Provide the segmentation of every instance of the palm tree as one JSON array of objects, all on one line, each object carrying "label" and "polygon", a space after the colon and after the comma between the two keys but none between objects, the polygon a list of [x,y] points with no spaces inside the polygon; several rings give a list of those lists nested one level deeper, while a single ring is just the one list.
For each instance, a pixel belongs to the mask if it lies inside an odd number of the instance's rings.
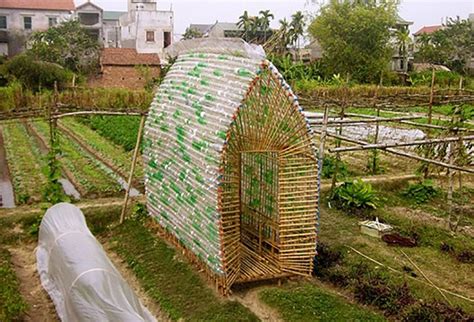
[{"label": "palm tree", "polygon": [[408,60],[408,47],[411,41],[409,30],[406,28],[402,29],[400,29],[396,31],[396,43],[398,47],[399,55],[400,55],[403,62],[403,68],[405,72],[407,70]]},{"label": "palm tree", "polygon": [[254,16],[252,17],[250,17],[251,24],[250,25],[250,40],[253,41],[253,40],[258,42],[259,34],[259,33],[262,29],[262,20],[260,17]]},{"label": "palm tree", "polygon": [[260,21],[264,34],[264,42],[268,41],[267,40],[267,32],[270,26],[270,21],[274,19],[274,15],[269,11],[271,10],[263,10],[258,13],[261,15]]},{"label": "palm tree", "polygon": [[243,36],[244,40],[248,41],[248,33],[251,29],[252,25],[252,20],[247,11],[244,11],[243,15],[239,17],[239,22],[238,20],[237,26],[243,30]]},{"label": "palm tree", "polygon": [[304,30],[305,26],[304,16],[301,11],[297,11],[296,13],[292,15],[292,20],[290,24],[291,28],[291,41],[292,45],[297,44],[298,56],[299,58],[300,42],[300,37],[304,34]]},{"label": "palm tree", "polygon": [[286,18],[279,20],[280,26],[279,32],[280,36],[280,42],[281,50],[284,51],[285,51],[290,42],[290,24]]}]

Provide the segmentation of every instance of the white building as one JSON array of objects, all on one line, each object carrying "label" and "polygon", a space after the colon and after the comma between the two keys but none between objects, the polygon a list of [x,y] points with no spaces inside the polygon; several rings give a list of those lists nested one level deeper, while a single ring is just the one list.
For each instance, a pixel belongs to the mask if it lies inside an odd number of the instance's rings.
[{"label": "white building", "polygon": [[31,33],[37,31],[44,31],[60,22],[71,18],[75,7],[73,0],[51,0],[43,1],[21,0],[0,0],[0,54],[7,55],[14,55],[20,52],[24,49],[26,41]]},{"label": "white building", "polygon": [[121,48],[135,48],[138,53],[157,53],[161,55],[164,49],[173,43],[173,38],[174,19],[172,10],[164,11],[157,10],[157,5],[156,0],[128,0],[128,10],[127,14],[121,16],[119,22],[120,28]]},{"label": "white building", "polygon": [[99,41],[101,44],[103,40],[103,9],[89,1],[77,7],[76,7],[74,16],[81,24],[83,28],[85,28],[88,34]]}]

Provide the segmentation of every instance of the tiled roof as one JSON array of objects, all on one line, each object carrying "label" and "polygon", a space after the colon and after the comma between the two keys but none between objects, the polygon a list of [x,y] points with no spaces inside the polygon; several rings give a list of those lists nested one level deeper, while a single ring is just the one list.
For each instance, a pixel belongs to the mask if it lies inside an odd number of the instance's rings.
[{"label": "tiled roof", "polygon": [[143,54],[137,53],[136,49],[132,48],[103,48],[101,56],[101,61],[102,65],[117,65],[124,66],[147,65],[154,65],[152,66],[160,65],[160,60],[158,54]]},{"label": "tiled roof", "polygon": [[17,9],[28,9],[43,10],[66,11],[73,11],[75,8],[74,1],[72,0],[12,0],[0,0],[0,8]]},{"label": "tiled roof", "polygon": [[413,34],[416,36],[423,34],[430,34],[435,32],[443,28],[443,26],[441,25],[436,25],[432,26],[425,26],[423,27],[415,33]]}]

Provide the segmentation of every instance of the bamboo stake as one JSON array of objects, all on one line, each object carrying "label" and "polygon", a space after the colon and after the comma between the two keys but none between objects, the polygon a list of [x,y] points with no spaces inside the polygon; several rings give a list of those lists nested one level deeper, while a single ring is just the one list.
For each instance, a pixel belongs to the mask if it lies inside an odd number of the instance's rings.
[{"label": "bamboo stake", "polygon": [[[449,228],[453,231],[455,231],[456,226],[452,224],[453,210],[453,177],[454,171],[450,170],[452,169],[447,169],[448,173],[448,191],[447,195],[448,213],[449,213],[448,218]],[[453,143],[449,144],[449,154],[448,158],[450,164],[453,164]]]},{"label": "bamboo stake", "polygon": [[474,140],[474,134],[473,136],[459,137],[451,137],[439,139],[420,140],[411,142],[407,142],[388,144],[371,144],[340,148],[338,149],[329,149],[330,153],[339,152],[345,152],[362,150],[371,149],[383,149],[393,147],[399,147],[416,146],[430,144],[441,143],[454,142],[462,140],[467,141]]},{"label": "bamboo stake", "polygon": [[[386,268],[391,271],[396,273],[399,274],[405,275],[404,273],[391,267],[380,262],[366,255],[361,252],[350,246],[345,246],[347,247],[359,255],[369,260],[378,265]],[[464,300],[474,303],[474,299],[469,298],[464,296],[442,288],[438,288],[442,291],[446,293]],[[408,275],[406,275],[406,277],[432,287],[433,287],[433,285],[422,280],[420,280],[412,276]]]},{"label": "bamboo stake", "polygon": [[142,136],[143,129],[145,124],[146,117],[144,114],[141,119],[140,125],[138,133],[137,138],[135,149],[132,162],[130,173],[128,181],[128,185],[126,191],[124,202],[121,215],[120,221],[121,225],[124,222],[125,216],[126,211],[129,198],[130,191],[137,160],[140,148],[140,144]]},{"label": "bamboo stake", "polygon": [[418,266],[411,259],[402,249],[401,252],[409,261],[422,275],[428,282],[430,284],[436,289],[449,304],[449,305],[453,305],[452,304],[447,297],[441,290],[438,286],[434,284]]}]

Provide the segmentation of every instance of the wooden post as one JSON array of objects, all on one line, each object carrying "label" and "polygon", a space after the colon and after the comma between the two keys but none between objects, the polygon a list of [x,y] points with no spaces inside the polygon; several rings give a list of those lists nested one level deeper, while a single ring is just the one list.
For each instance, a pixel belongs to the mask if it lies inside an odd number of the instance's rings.
[{"label": "wooden post", "polygon": [[[341,162],[341,158],[340,153],[336,153],[336,162],[331,185],[331,192],[335,189],[337,182],[337,177],[339,170],[339,163]],[[347,101],[347,89],[345,85],[344,90],[344,96],[342,106],[341,104],[340,117],[341,121],[344,119],[346,103]],[[338,130],[338,135],[342,136],[342,128],[343,128],[342,124],[340,124]],[[336,148],[339,148],[341,145],[341,141],[337,139],[335,143],[336,143]]]},{"label": "wooden post", "polygon": [[125,196],[124,203],[121,214],[120,223],[121,224],[123,223],[125,219],[125,215],[127,208],[131,186],[138,156],[140,150],[140,146],[143,130],[145,123],[146,117],[144,114],[141,118],[140,126],[138,132],[136,144],[133,157],[132,162],[128,183]]},{"label": "wooden post", "polygon": [[[453,170],[448,168],[447,170],[448,174],[448,187],[447,200],[449,216],[448,215],[449,228],[454,231],[455,229],[453,223],[452,225],[453,209],[453,176],[454,172]],[[449,164],[452,165],[453,163],[453,157],[454,153],[453,148],[453,143],[449,143],[449,150],[448,154]]]},{"label": "wooden post", "polygon": [[[432,112],[434,99],[434,95],[435,75],[435,69],[433,66],[432,71],[432,75],[430,93],[429,103],[428,116],[428,125],[432,125]],[[427,179],[429,175],[429,166],[427,163],[424,170],[424,178]],[[425,155],[425,157],[429,158],[431,154],[430,151],[431,147],[427,147]],[[427,131],[427,135],[428,139],[431,138],[431,131],[429,128]]]}]

